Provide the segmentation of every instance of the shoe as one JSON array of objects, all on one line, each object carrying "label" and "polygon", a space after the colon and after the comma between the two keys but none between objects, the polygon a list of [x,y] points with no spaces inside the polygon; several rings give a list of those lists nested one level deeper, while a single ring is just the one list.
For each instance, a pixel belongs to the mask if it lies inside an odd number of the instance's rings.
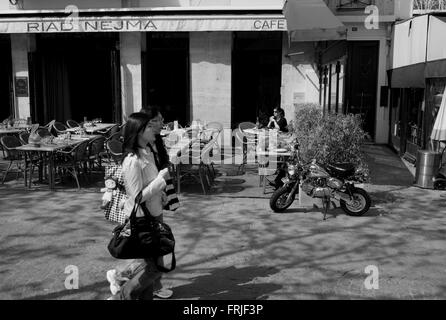
[{"label": "shoe", "polygon": [[112,294],[112,295],[116,295],[120,290],[120,286],[117,281],[116,278],[116,270],[112,269],[114,270],[108,270],[106,274],[107,281],[110,283],[110,290]]},{"label": "shoe", "polygon": [[173,291],[169,289],[161,288],[163,289],[158,290],[153,292],[153,295],[159,298],[163,299],[167,299],[173,296]]}]

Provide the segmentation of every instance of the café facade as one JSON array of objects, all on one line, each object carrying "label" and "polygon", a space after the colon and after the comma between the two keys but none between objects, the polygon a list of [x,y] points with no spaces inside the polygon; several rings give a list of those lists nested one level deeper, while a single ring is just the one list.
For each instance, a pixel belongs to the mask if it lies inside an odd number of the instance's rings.
[{"label": "caf\u00e9 facade", "polygon": [[[272,0],[253,1],[241,0],[157,0],[96,0],[92,1],[80,0],[0,0],[0,115],[2,120],[11,114],[18,118],[31,117],[34,122],[46,123],[54,119],[61,121],[68,119],[102,118],[104,122],[121,122],[131,113],[148,104],[159,104],[166,120],[186,124],[198,119],[204,122],[218,121],[229,129],[244,121],[255,122],[260,113],[271,115],[274,107],[281,105],[290,121],[295,110],[307,103],[319,103],[326,112],[346,112],[363,114],[366,121],[366,128],[376,142],[386,143],[389,130],[389,110],[382,105],[382,88],[388,85],[386,76],[391,39],[391,25],[397,20],[410,15],[406,1],[378,0],[374,1]],[[373,12],[368,5],[376,7],[379,23],[371,27],[364,23]]]}]

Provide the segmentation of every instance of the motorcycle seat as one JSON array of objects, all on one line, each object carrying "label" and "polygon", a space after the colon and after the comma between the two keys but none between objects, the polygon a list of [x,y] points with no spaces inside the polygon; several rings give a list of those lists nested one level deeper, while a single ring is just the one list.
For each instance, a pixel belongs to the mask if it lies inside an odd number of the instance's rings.
[{"label": "motorcycle seat", "polygon": [[346,176],[353,174],[355,172],[355,168],[354,164],[348,163],[339,163],[337,164],[328,164],[329,171],[330,170],[336,172],[336,173],[341,175]]}]

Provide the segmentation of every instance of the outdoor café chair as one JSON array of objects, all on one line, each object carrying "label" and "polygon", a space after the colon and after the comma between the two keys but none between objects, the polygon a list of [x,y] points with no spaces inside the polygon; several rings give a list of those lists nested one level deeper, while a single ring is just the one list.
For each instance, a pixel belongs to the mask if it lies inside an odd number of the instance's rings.
[{"label": "outdoor caf\u00e9 chair", "polygon": [[87,149],[89,142],[87,139],[68,150],[61,150],[56,152],[58,156],[55,164],[56,172],[59,172],[62,178],[65,173],[68,173],[75,178],[77,184],[78,190],[80,187],[78,176],[83,170],[85,177],[88,183],[88,179],[85,174],[86,170],[87,154]]},{"label": "outdoor caf\u00e9 chair", "polygon": [[24,131],[20,133],[19,134],[19,138],[22,144],[24,145],[28,144],[28,140],[29,140],[30,133],[29,133],[25,131]]},{"label": "outdoor caf\u00e9 chair", "polygon": [[54,122],[50,131],[51,133],[52,131],[56,134],[54,135],[57,136],[61,134],[64,134],[68,128],[67,127],[67,126],[60,122]]},{"label": "outdoor caf\u00e9 chair", "polygon": [[50,122],[43,126],[42,127],[44,128],[51,129],[52,125],[57,121],[55,120],[51,120]]},{"label": "outdoor caf\u00e9 chair", "polygon": [[267,186],[271,183],[273,183],[273,179],[271,178],[275,178],[277,174],[277,169],[280,164],[276,162],[272,162],[267,158],[260,158],[258,162],[258,164],[259,186],[263,188],[263,193],[266,194]]},{"label": "outdoor caf\u00e9 chair", "polygon": [[36,132],[41,138],[43,138],[47,137],[52,136],[52,135],[47,127],[39,127]]},{"label": "outdoor caf\u00e9 chair", "polygon": [[245,133],[239,128],[234,130],[234,135],[236,144],[235,147],[235,151],[239,148],[241,148],[242,155],[241,164],[239,165],[238,172],[240,173],[244,171],[245,166],[247,163],[248,156],[248,152],[256,149],[256,142],[255,138]]},{"label": "outdoor caf\u00e9 chair", "polygon": [[79,123],[75,121],[70,119],[71,120],[67,120],[66,122],[66,126],[67,124],[68,128],[76,128],[80,127],[80,124]]},{"label": "outdoor caf\u00e9 chair", "polygon": [[223,130],[223,125],[221,123],[217,122],[210,122],[205,125],[205,129],[215,129],[220,132]]},{"label": "outdoor caf\u00e9 chair", "polygon": [[15,136],[4,136],[0,138],[0,141],[5,152],[5,160],[9,161],[8,167],[5,171],[2,181],[3,185],[7,176],[11,171],[12,167],[15,165],[16,169],[15,174],[16,172],[16,179],[18,179],[19,174],[22,173],[24,177],[25,181],[25,186],[27,185],[26,166],[24,154],[20,151],[14,149],[22,145],[21,141]]},{"label": "outdoor caf\u00e9 chair", "polygon": [[116,124],[115,125],[106,129],[102,130],[98,130],[97,132],[107,138],[116,133],[120,131],[120,125]]},{"label": "outdoor caf\u00e9 chair", "polygon": [[116,140],[122,142],[123,142],[123,137],[120,131],[116,132],[108,137],[106,139],[105,143],[106,143],[110,140]]},{"label": "outdoor caf\u00e9 chair", "polygon": [[[202,149],[200,143],[198,142],[181,151],[180,162],[177,166],[177,174],[178,192],[180,192],[180,187],[181,181],[187,180],[188,177],[190,181],[193,180],[201,184],[203,194],[207,195],[212,184],[210,174],[210,164],[208,155],[213,144],[209,143]],[[199,155],[195,154],[197,150],[200,150]]]},{"label": "outdoor caf\u00e9 chair", "polygon": [[105,142],[105,137],[103,136],[99,136],[89,141],[88,148],[88,159],[90,170],[93,168],[95,163],[97,164],[99,169],[102,167],[102,158],[105,152],[104,144]]},{"label": "outdoor caf\u00e9 chair", "polygon": [[106,144],[107,151],[109,155],[109,159],[113,160],[116,164],[120,164],[123,156],[123,152],[122,147],[123,146],[122,142],[118,140],[112,139],[113,140],[108,140]]},{"label": "outdoor caf\u00e9 chair", "polygon": [[[31,188],[33,170],[36,166],[41,167],[43,167],[45,161],[43,157],[36,152],[34,151],[25,151],[27,161],[26,165],[27,167],[29,166],[30,171],[29,178],[30,176],[30,181],[29,185]],[[29,133],[25,131],[19,134],[19,138],[22,144],[25,145],[29,143],[29,139],[30,133]]]}]

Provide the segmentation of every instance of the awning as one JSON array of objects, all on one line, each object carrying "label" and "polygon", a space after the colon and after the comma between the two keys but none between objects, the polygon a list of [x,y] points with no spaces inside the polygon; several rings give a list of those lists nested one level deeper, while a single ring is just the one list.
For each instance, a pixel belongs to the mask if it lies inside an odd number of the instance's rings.
[{"label": "awning", "polygon": [[162,31],[170,32],[217,31],[287,31],[286,20],[282,12],[282,5],[273,7],[241,8],[224,7],[210,8],[155,8],[147,9],[143,8],[97,9],[80,10],[77,20],[73,20],[62,10],[29,11],[25,10],[17,12],[0,12],[0,33],[50,33],[73,32],[126,32],[139,31],[143,32]]},{"label": "awning", "polygon": [[396,88],[425,88],[427,78],[446,78],[446,59],[439,59],[441,60],[430,61],[423,63],[414,64],[402,67],[389,70],[388,73],[390,79],[391,87]]},{"label": "awning", "polygon": [[425,63],[419,63],[403,67],[392,69],[388,71],[389,80],[392,88],[425,88],[425,79],[424,75],[426,66]]},{"label": "awning", "polygon": [[431,135],[431,140],[440,141],[446,141],[446,87],[443,94],[443,96],[440,107],[438,111],[433,129]]},{"label": "awning", "polygon": [[327,6],[323,0],[287,0],[283,10],[285,18],[287,22],[287,27],[291,41],[316,41],[339,40],[347,39],[347,28],[333,13]]}]

